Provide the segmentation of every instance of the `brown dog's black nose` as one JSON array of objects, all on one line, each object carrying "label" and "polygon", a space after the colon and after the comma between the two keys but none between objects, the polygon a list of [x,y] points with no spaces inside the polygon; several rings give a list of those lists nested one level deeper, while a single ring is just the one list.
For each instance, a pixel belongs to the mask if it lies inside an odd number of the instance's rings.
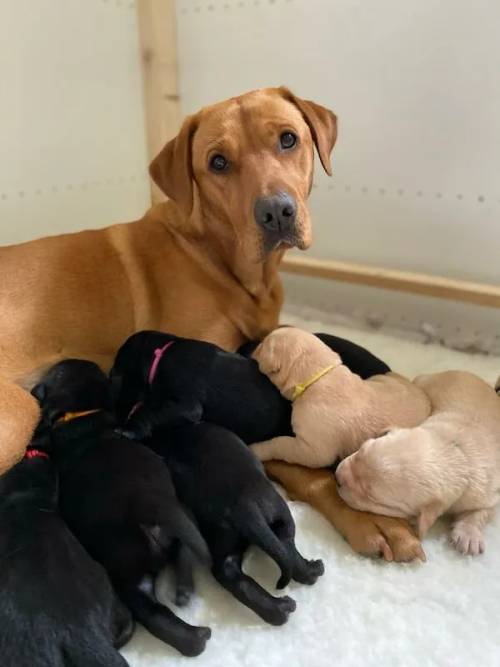
[{"label": "brown dog's black nose", "polygon": [[285,236],[294,231],[296,217],[297,205],[295,200],[288,192],[279,192],[277,194],[257,199],[254,208],[254,214],[257,224],[267,231],[276,233],[281,236]]}]

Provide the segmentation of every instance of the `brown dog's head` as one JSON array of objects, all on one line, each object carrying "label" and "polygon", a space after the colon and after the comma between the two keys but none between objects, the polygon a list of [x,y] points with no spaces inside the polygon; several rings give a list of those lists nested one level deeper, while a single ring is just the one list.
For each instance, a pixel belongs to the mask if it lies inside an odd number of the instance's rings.
[{"label": "brown dog's head", "polygon": [[242,248],[250,261],[261,262],[270,251],[289,247],[308,248],[311,242],[311,223],[306,201],[312,187],[313,169],[313,142],[316,147],[325,171],[331,175],[330,155],[337,136],[336,117],[331,111],[313,102],[298,98],[285,88],[270,88],[251,92],[206,108],[186,119],[177,137],[170,141],[153,161],[150,168],[152,178],[168,197],[175,201],[185,220],[189,220],[198,231],[217,225],[217,237],[230,248],[237,244]]}]

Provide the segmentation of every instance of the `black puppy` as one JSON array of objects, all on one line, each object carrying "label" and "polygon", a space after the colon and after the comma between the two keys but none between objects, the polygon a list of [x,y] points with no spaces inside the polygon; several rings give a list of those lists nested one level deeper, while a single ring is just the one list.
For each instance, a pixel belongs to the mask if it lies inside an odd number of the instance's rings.
[{"label": "black puppy", "polygon": [[[126,421],[125,432],[127,436],[142,439],[151,436],[154,428],[183,420],[196,423],[201,420],[217,424],[234,432],[247,444],[265,440],[281,435],[291,435],[291,406],[267,377],[260,373],[256,361],[237,353],[229,353],[210,343],[177,337],[170,334],[148,331],[133,334],[119,349],[111,374],[118,398],[118,416],[122,423]],[[339,344],[344,353],[343,361],[363,377],[389,371],[388,367],[368,351],[343,339],[321,333],[320,338],[334,349]]]},{"label": "black puppy", "polygon": [[155,578],[168,561],[177,565],[178,582],[177,601],[185,602],[192,588],[191,557],[194,553],[201,561],[210,562],[206,544],[193,523],[177,500],[170,475],[160,458],[147,448],[124,438],[114,432],[115,422],[112,415],[112,399],[108,379],[94,363],[78,360],[65,360],[51,368],[33,392],[40,402],[44,418],[52,425],[50,437],[54,460],[60,471],[60,509],[69,526],[91,555],[106,568],[119,595],[135,616],[150,632],[186,655],[193,656],[202,652],[210,635],[209,628],[191,626],[180,619],[169,609],[158,601],[155,595]]},{"label": "black puppy", "polygon": [[179,427],[156,433],[151,444],[164,458],[171,471],[180,498],[194,513],[211,552],[213,564],[212,571],[216,579],[241,602],[270,624],[282,625],[295,608],[295,602],[288,596],[275,598],[242,571],[242,560],[249,545],[257,545],[277,563],[282,573],[276,587],[283,588],[292,579],[305,584],[313,584],[325,569],[321,560],[306,561],[295,547],[295,525],[287,504],[266,477],[263,467],[241,439],[226,429],[207,423],[199,423]]},{"label": "black puppy", "polygon": [[122,647],[133,634],[133,622],[130,614],[117,597],[102,566],[92,560],[66,526],[57,510],[57,474],[45,451],[37,448],[46,444],[38,437],[29,448],[24,459],[0,479],[0,657],[1,667],[125,667],[127,663],[114,647]]}]

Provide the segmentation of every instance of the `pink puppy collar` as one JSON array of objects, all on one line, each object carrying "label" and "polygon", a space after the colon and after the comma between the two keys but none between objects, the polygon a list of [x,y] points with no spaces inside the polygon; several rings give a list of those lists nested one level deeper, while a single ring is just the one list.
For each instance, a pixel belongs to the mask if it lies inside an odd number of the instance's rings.
[{"label": "pink puppy collar", "polygon": [[158,348],[154,350],[154,357],[150,369],[148,376],[148,383],[150,386],[153,382],[157,372],[159,364],[162,358],[164,353],[173,345],[174,341],[168,341],[162,348]]}]

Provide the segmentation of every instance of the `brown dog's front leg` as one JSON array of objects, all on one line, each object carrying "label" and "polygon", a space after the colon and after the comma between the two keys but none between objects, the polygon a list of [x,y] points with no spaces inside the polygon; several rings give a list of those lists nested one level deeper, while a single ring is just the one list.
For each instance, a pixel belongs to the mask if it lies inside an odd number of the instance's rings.
[{"label": "brown dog's front leg", "polygon": [[292,500],[299,500],[310,504],[328,519],[356,552],[370,556],[382,556],[388,561],[411,561],[417,559],[426,560],[425,554],[418,539],[407,521],[353,510],[340,498],[333,473],[328,469],[312,469],[277,461],[270,461],[264,465],[269,477],[283,486]]},{"label": "brown dog's front leg", "polygon": [[27,392],[17,385],[0,378],[0,476],[21,459],[31,439],[40,417],[40,411],[37,401]]}]

